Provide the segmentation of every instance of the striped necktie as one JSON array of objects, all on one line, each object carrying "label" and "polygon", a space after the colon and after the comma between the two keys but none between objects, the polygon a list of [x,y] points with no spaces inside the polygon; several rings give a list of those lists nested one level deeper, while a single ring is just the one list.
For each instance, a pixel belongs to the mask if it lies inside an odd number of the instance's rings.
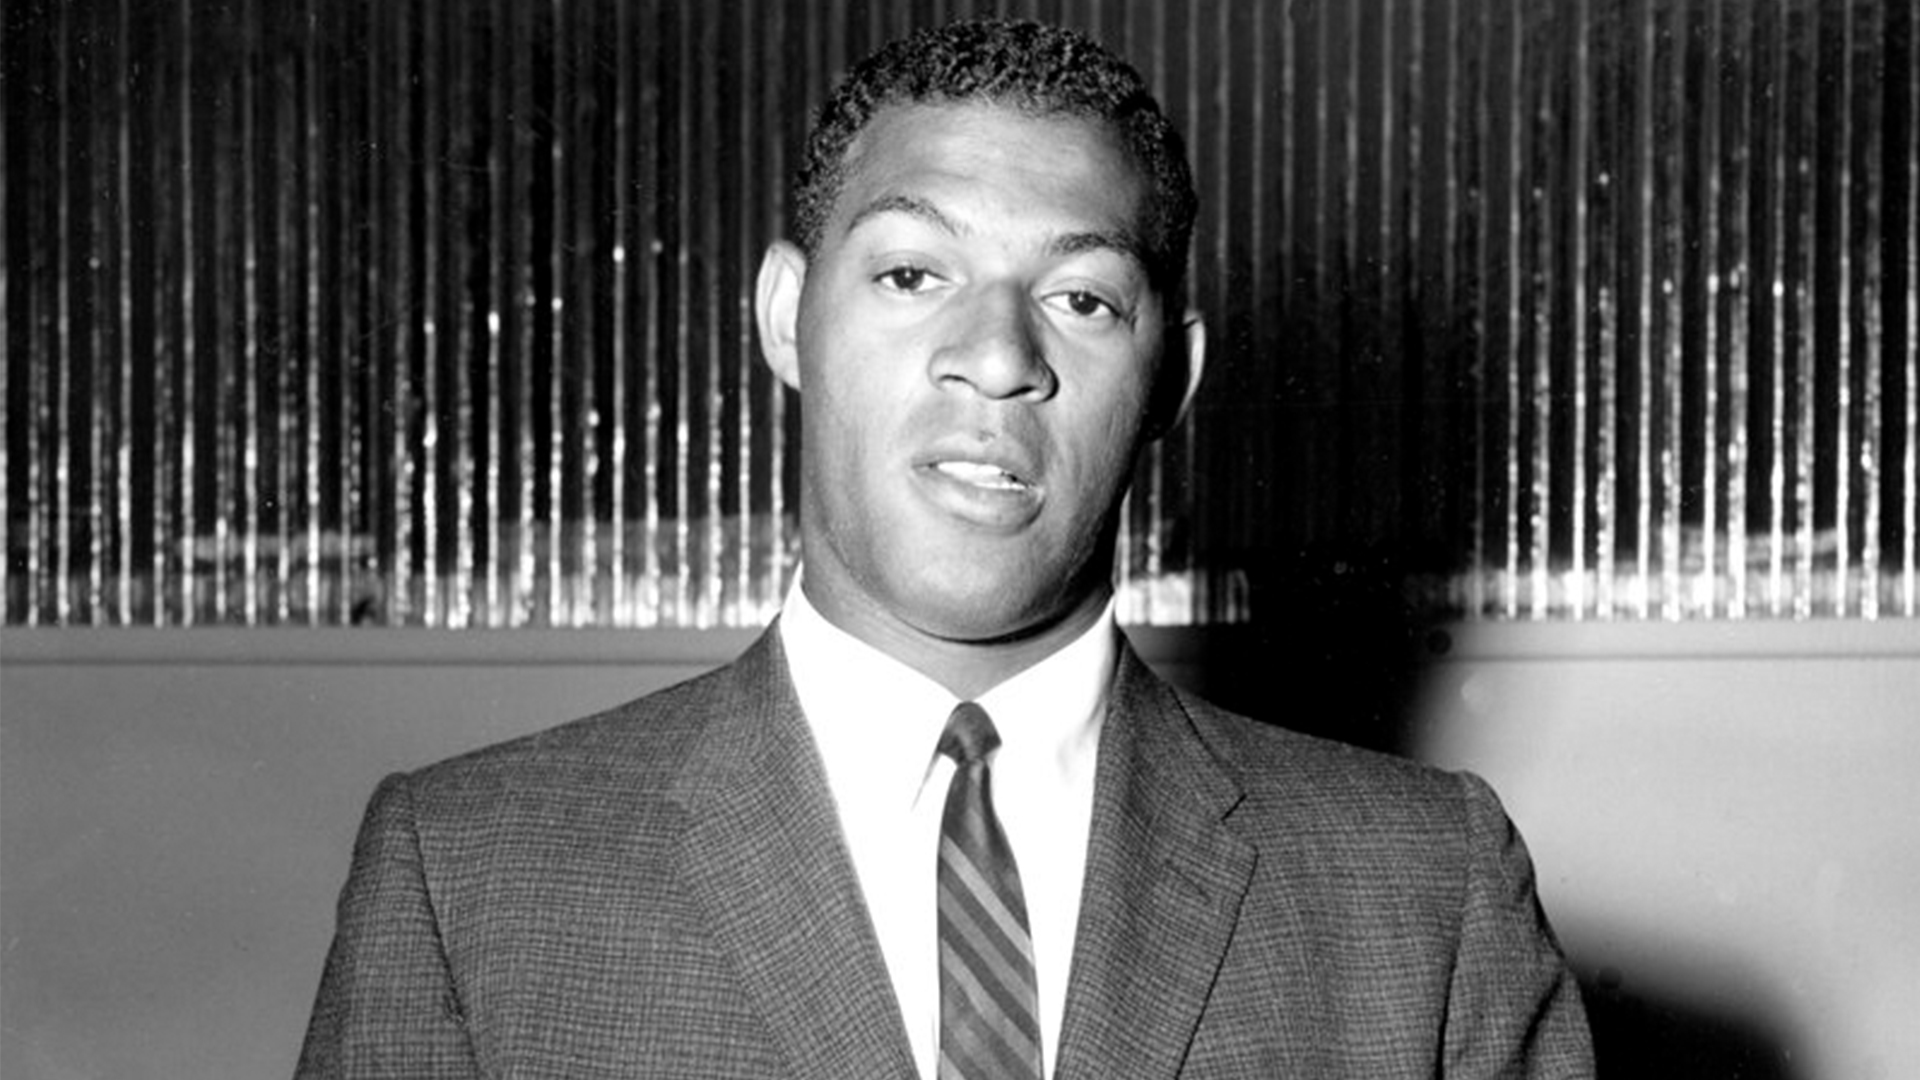
[{"label": "striped necktie", "polygon": [[937,749],[957,762],[945,806],[938,862],[938,925],[941,993],[940,1080],[1042,1080],[1042,1058],[1032,946],[1025,905],[1014,858],[992,807],[987,758],[1000,742],[991,719],[979,705],[964,701],[953,710]]}]

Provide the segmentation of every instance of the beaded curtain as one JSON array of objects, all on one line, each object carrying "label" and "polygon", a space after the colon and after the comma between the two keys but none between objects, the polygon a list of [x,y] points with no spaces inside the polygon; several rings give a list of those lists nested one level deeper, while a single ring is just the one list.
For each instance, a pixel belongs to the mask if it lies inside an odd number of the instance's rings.
[{"label": "beaded curtain", "polygon": [[1907,0],[1472,0],[1021,2],[478,0],[8,0],[0,9],[0,342],[4,342],[4,622],[11,625],[714,626],[764,622],[797,565],[797,404],[760,365],[750,312],[759,252],[785,228],[784,187],[809,112],[850,59],[913,27],[973,14],[1033,15],[1086,29],[1135,60],[1186,135],[1203,200],[1189,290],[1211,327],[1211,379],[1188,422],[1141,461],[1120,538],[1121,615],[1135,624],[1241,622],[1285,605],[1304,582],[1355,574],[1436,615],[1515,619],[1911,617],[1920,611],[1916,566],[1916,15]]}]

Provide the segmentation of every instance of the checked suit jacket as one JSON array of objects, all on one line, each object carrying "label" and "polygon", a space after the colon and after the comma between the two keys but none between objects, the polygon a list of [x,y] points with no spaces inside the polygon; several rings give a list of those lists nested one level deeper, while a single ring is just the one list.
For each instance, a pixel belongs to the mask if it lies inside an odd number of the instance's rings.
[{"label": "checked suit jacket", "polygon": [[[770,631],[731,666],[608,712],[385,781],[374,795],[359,837],[299,1067],[300,1077],[680,1077],[913,1078],[909,1045],[807,724],[791,688],[777,632]],[[1054,1075],[1062,1080],[1195,1077],[1578,1077],[1593,1071],[1581,1001],[1535,898],[1530,859],[1492,792],[1478,780],[1256,724],[1164,684],[1123,644],[1102,739],[1082,906]]]}]

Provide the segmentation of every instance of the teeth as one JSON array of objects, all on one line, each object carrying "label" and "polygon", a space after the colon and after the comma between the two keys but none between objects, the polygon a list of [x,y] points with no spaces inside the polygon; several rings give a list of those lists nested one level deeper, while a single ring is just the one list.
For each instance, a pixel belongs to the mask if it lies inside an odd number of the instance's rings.
[{"label": "teeth", "polygon": [[936,464],[936,468],[945,474],[974,485],[1006,490],[1019,490],[1027,486],[1011,474],[1001,469],[981,463],[962,461],[944,461]]}]

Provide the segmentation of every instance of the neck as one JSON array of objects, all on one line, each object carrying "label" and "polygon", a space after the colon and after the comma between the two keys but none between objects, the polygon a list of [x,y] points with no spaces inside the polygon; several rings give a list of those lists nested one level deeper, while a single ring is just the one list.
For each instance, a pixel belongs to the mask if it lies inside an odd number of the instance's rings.
[{"label": "neck", "polygon": [[813,578],[803,578],[802,587],[810,604],[830,623],[935,681],[960,700],[975,700],[1009,679],[1043,661],[1077,639],[1105,615],[1112,590],[1107,586],[1087,595],[1054,619],[1003,637],[979,640],[944,636],[913,625],[889,613],[868,613],[852,610],[815,587]]}]

